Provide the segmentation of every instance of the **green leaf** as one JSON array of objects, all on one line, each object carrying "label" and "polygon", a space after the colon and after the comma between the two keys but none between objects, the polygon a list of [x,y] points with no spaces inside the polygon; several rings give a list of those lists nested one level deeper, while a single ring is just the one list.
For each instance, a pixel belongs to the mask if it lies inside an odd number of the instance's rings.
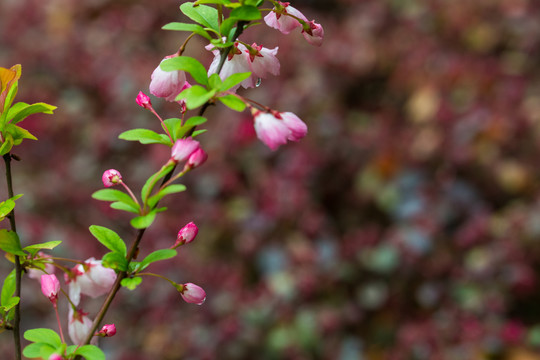
[{"label": "green leaf", "polygon": [[236,73],[229,76],[229,77],[224,80],[222,86],[217,90],[220,91],[225,91],[239,84],[251,76],[251,72],[246,72],[242,73]]},{"label": "green leaf", "polygon": [[15,232],[4,229],[0,229],[0,249],[1,249],[8,253],[21,256],[26,256],[26,253],[23,252],[20,243],[19,237]]},{"label": "green leaf", "polygon": [[138,214],[140,214],[140,208],[135,205],[135,206],[121,202],[114,202],[110,204],[110,207],[116,210],[119,210],[133,213]]},{"label": "green leaf", "polygon": [[155,210],[152,210],[152,211],[145,215],[136,217],[131,220],[130,223],[134,228],[139,229],[143,229],[147,228],[152,224],[155,219],[156,215],[157,214]]},{"label": "green leaf", "polygon": [[119,135],[119,139],[130,141],[138,141],[143,144],[158,144],[171,145],[171,142],[167,135],[163,134],[159,134],[151,130],[147,129],[132,129],[124,132]]},{"label": "green leaf", "polygon": [[80,347],[74,352],[74,354],[79,355],[83,357],[88,360],[106,360],[105,355],[101,349],[96,346],[92,345],[84,345]]},{"label": "green leaf", "polygon": [[207,4],[217,4],[226,5],[230,4],[230,0],[197,0],[194,4],[194,5]]},{"label": "green leaf", "polygon": [[233,95],[224,95],[226,96],[219,97],[218,100],[222,102],[225,105],[233,110],[240,112],[244,111],[246,107],[246,105],[244,101]]},{"label": "green leaf", "polygon": [[0,155],[2,156],[10,152],[13,146],[13,137],[11,134],[7,133],[5,133],[5,140],[1,147],[0,148]]},{"label": "green leaf", "polygon": [[175,141],[179,138],[175,136],[177,132],[182,126],[182,119],[176,118],[171,118],[164,120],[165,125],[169,131],[170,134],[174,141]]},{"label": "green leaf", "polygon": [[186,121],[184,126],[188,126],[191,127],[200,125],[208,121],[207,120],[205,117],[199,116],[195,116],[191,117]]},{"label": "green leaf", "polygon": [[200,129],[202,130],[197,130],[192,133],[192,136],[193,138],[203,133],[207,132],[207,130],[205,129]]},{"label": "green leaf", "polygon": [[15,292],[16,287],[15,270],[13,270],[5,277],[4,281],[0,296],[0,304],[3,306],[7,307],[13,296]]},{"label": "green leaf", "polygon": [[257,20],[261,18],[261,13],[257,7],[249,5],[245,5],[240,7],[239,7],[231,11],[230,16],[232,18],[236,18],[234,19],[249,21]]},{"label": "green leaf", "polygon": [[217,11],[215,8],[204,5],[201,5],[194,7],[192,2],[185,2],[180,6],[180,10],[187,16],[194,21],[219,32],[218,15]]},{"label": "green leaf", "polygon": [[149,198],[148,201],[148,205],[152,208],[164,197],[167,195],[184,191],[187,190],[185,186],[181,184],[174,184],[168,186],[161,190],[155,195]]},{"label": "green leaf", "polygon": [[234,33],[232,30],[237,21],[237,19],[229,17],[223,21],[220,26],[220,31],[227,39],[229,43],[230,42],[234,39],[230,39]]},{"label": "green leaf", "polygon": [[49,347],[51,346],[43,343],[31,343],[24,348],[22,354],[27,358],[42,358],[41,351],[42,347]]},{"label": "green leaf", "polygon": [[15,205],[15,201],[11,200],[12,199],[8,199],[0,203],[0,220],[2,220],[14,209]]},{"label": "green leaf", "polygon": [[202,26],[194,24],[190,24],[177,22],[174,22],[167,24],[162,27],[163,30],[184,31],[192,32],[199,35],[204,37],[209,40],[213,39],[212,38],[209,34]]},{"label": "green leaf", "polygon": [[101,243],[110,250],[114,252],[117,252],[121,254],[126,255],[126,246],[124,242],[117,233],[107,228],[100,226],[94,225],[90,225],[89,229],[93,236]]},{"label": "green leaf", "polygon": [[101,189],[93,193],[92,196],[94,199],[103,201],[120,202],[125,204],[133,208],[139,209],[139,207],[135,201],[127,194],[119,190],[108,188],[110,189]]},{"label": "green leaf", "polygon": [[168,174],[168,173],[174,169],[175,165],[174,164],[172,165],[164,166],[156,173],[151,176],[146,182],[143,186],[142,190],[141,191],[141,197],[145,202],[150,194],[158,180],[164,177]]},{"label": "green leaf", "polygon": [[191,110],[200,106],[204,104],[216,94],[216,90],[211,90],[209,91],[202,87],[203,86],[195,85],[186,89],[179,94],[176,99],[177,100],[185,99],[186,103],[186,107]]},{"label": "green leaf", "polygon": [[46,328],[39,328],[37,329],[31,329],[24,332],[24,338],[29,341],[37,343],[42,343],[50,345],[56,348],[62,344],[61,339],[59,335],[54,331],[50,329]]},{"label": "green leaf", "polygon": [[8,121],[13,124],[15,124],[23,120],[27,117],[33,114],[39,113],[52,114],[57,107],[44,103],[36,103],[22,108],[10,118],[9,117],[10,114],[8,114]]},{"label": "green leaf", "polygon": [[218,74],[214,73],[215,74],[210,75],[209,80],[209,86],[214,89],[219,90],[222,84],[222,81]]},{"label": "green leaf", "polygon": [[161,249],[151,253],[142,260],[141,263],[139,270],[142,270],[149,266],[151,263],[164,260],[169,259],[177,255],[177,251],[173,249]]},{"label": "green leaf", "polygon": [[13,101],[17,94],[18,90],[18,81],[17,81],[12,84],[12,85],[6,97],[6,100],[4,104],[4,108],[3,110],[9,109],[7,112],[8,120],[10,119],[9,115],[10,109],[11,111]]},{"label": "green leaf", "polygon": [[48,242],[35,244],[24,247],[23,250],[28,252],[34,255],[40,250],[43,249],[52,249],[59,245],[62,241],[56,240],[58,241],[50,241]]},{"label": "green leaf", "polygon": [[115,270],[122,271],[126,271],[128,266],[128,264],[127,260],[124,255],[118,252],[109,252],[102,257],[102,263],[104,267],[107,267]]},{"label": "green leaf", "polygon": [[208,80],[206,68],[197,60],[194,58],[186,56],[178,56],[176,57],[170,58],[162,61],[160,64],[161,69],[165,71],[175,71],[179,70],[188,72],[199,83],[204,85],[208,85]]},{"label": "green leaf", "polygon": [[20,298],[18,297],[11,297],[6,303],[5,305],[0,306],[0,308],[4,311],[8,311],[10,310],[20,302]]},{"label": "green leaf", "polygon": [[137,276],[130,278],[125,278],[121,280],[121,285],[129,289],[129,290],[133,290],[142,282],[142,278]]}]

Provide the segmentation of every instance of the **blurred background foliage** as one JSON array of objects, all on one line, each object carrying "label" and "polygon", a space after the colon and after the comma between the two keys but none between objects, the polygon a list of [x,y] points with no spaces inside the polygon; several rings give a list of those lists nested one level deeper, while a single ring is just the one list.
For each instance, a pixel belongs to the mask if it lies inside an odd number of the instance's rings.
[{"label": "blurred background foliage", "polygon": [[[251,117],[216,105],[207,112],[209,133],[199,136],[210,160],[184,179],[189,191],[163,203],[171,209],[146,232],[142,253],[172,244],[179,228],[192,219],[201,227],[197,241],[181,249],[177,260],[152,267],[181,282],[195,282],[207,290],[208,300],[202,307],[186,304],[169,284],[146,278],[138,292],[121,291],[107,320],[117,324],[118,335],[101,341],[110,359],[340,359],[460,359],[539,359],[540,341],[540,190],[539,186],[540,116],[540,3],[533,0],[486,0],[464,1],[424,0],[297,0],[291,4],[324,26],[326,35],[322,49],[309,46],[298,31],[286,36],[263,25],[250,29],[242,40],[279,48],[281,76],[264,80],[259,88],[242,93],[282,111],[293,111],[309,124],[308,138],[271,152],[255,138]],[[15,164],[16,192],[25,194],[17,206],[18,227],[25,244],[54,240],[65,242],[54,254],[79,258],[100,257],[105,251],[86,230],[90,224],[110,226],[129,240],[134,234],[125,216],[90,198],[90,194],[101,187],[101,172],[114,166],[129,185],[136,188],[170,156],[166,148],[116,140],[119,132],[136,127],[160,128],[153,115],[134,104],[138,90],[147,91],[151,73],[164,56],[176,52],[186,34],[162,31],[160,27],[169,21],[182,21],[178,1],[74,0],[1,0],[0,5],[0,65],[23,64],[19,101],[43,101],[59,106],[53,116],[34,116],[24,123],[40,142],[27,142],[16,151],[23,161]],[[42,326],[44,317],[54,329],[54,316],[46,299],[40,296],[37,281],[24,281],[24,329]],[[186,52],[208,65],[212,58],[201,38],[191,41]],[[164,117],[178,117],[178,107],[154,98],[154,105]],[[0,335],[0,353],[10,355],[11,335]],[[82,304],[92,314],[99,302],[87,300]],[[9,271],[7,261],[2,262],[3,275]]]}]

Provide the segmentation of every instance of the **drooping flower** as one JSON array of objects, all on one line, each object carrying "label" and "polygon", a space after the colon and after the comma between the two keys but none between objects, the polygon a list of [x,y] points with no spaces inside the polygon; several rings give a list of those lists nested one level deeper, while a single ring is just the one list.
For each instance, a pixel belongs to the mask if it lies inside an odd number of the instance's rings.
[{"label": "drooping flower", "polygon": [[188,160],[191,155],[200,148],[200,143],[192,138],[190,137],[183,139],[178,139],[173,146],[171,152],[171,159],[177,162]]},{"label": "drooping flower", "polygon": [[278,47],[271,49],[265,48],[254,43],[253,43],[250,49],[245,50],[249,57],[249,62],[251,70],[254,76],[252,76],[252,80],[256,81],[258,80],[254,78],[267,78],[267,73],[271,73],[273,75],[279,75],[280,69],[280,65],[279,61],[276,56],[278,51]]},{"label": "drooping flower", "polygon": [[288,135],[288,140],[297,141],[304,137],[307,133],[307,126],[298,116],[291,112],[280,113],[281,118],[285,124],[291,132],[289,136]]},{"label": "drooping flower", "polygon": [[152,106],[151,101],[148,95],[145,94],[141,91],[140,91],[137,96],[136,101],[137,104],[142,107],[146,109],[150,109]]},{"label": "drooping flower", "polygon": [[288,140],[297,141],[306,135],[307,131],[307,127],[304,122],[293,113],[289,112],[284,113],[272,112],[262,112],[253,108],[252,113],[254,117],[254,125],[257,136],[260,140],[273,150],[275,150],[281,145],[285,144]]},{"label": "drooping flower", "polygon": [[[183,91],[186,85],[186,76],[184,71],[170,71],[170,72],[162,70],[160,66],[156,67],[151,76],[151,82],[149,88],[150,92],[155,96],[164,98],[168,101],[175,101],[178,94]],[[162,62],[167,59],[175,57],[177,55],[172,55],[164,58]]]},{"label": "drooping flower", "polygon": [[111,187],[120,183],[122,179],[120,172],[114,169],[109,169],[104,172],[102,176],[102,181],[105,187]]},{"label": "drooping flower", "polygon": [[41,290],[44,295],[54,304],[56,304],[58,297],[58,293],[60,290],[60,285],[59,281],[55,275],[51,274],[52,275],[41,275]]},{"label": "drooping flower", "polygon": [[114,324],[107,324],[102,327],[102,328],[96,335],[104,337],[111,337],[115,335],[116,333],[116,328]]},{"label": "drooping flower", "polygon": [[302,33],[304,37],[308,43],[314,46],[321,46],[323,41],[324,33],[324,28],[313,20],[307,23],[303,28]]},{"label": "drooping flower", "polygon": [[289,34],[293,30],[302,24],[295,18],[299,18],[307,22],[307,18],[298,10],[294,7],[290,6],[288,2],[280,2],[278,1],[272,12],[268,13],[264,18],[264,20],[267,25],[280,31],[284,34]]},{"label": "drooping flower", "polygon": [[[83,312],[80,308],[75,311],[70,305],[68,316],[68,332],[70,337],[72,341],[75,345],[83,345],[87,336],[92,327],[93,323],[91,319],[86,316],[88,313]],[[93,340],[92,343],[96,343],[97,340]]]},{"label": "drooping flower", "polygon": [[198,227],[192,222],[190,222],[187,224],[178,232],[177,239],[173,247],[172,246],[173,249],[179,246],[190,243],[194,240],[198,233]]},{"label": "drooping flower", "polygon": [[192,283],[186,283],[182,285],[182,289],[180,292],[182,297],[186,302],[201,305],[205,302],[206,294],[204,290],[199,286]]},{"label": "drooping flower", "polygon": [[103,267],[100,260],[95,260],[93,257],[86,260],[83,264],[79,264],[72,269],[70,274],[65,273],[65,279],[69,286],[69,294],[70,298],[75,305],[78,305],[80,301],[80,294],[88,295],[93,298],[100,296],[108,292],[111,288],[116,279],[117,276],[113,269]]}]

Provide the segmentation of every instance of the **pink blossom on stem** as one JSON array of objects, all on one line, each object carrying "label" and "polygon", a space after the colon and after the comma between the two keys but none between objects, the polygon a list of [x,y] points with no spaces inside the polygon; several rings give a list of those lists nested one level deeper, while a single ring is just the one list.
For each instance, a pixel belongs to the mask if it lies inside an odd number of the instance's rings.
[{"label": "pink blossom on stem", "polygon": [[152,108],[151,100],[150,100],[149,96],[148,96],[141,91],[140,90],[136,98],[136,103],[140,106],[146,109],[148,109]]},{"label": "pink blossom on stem", "polygon": [[190,222],[187,224],[178,232],[177,239],[173,247],[172,246],[173,249],[179,246],[190,243],[194,240],[198,233],[198,227],[192,222]]},{"label": "pink blossom on stem", "polygon": [[294,114],[289,112],[283,113],[276,112],[272,113],[262,112],[253,108],[252,113],[254,117],[254,125],[257,136],[260,140],[273,150],[275,150],[281,145],[285,144],[287,140],[296,141],[305,136],[307,132],[307,125]]},{"label": "pink blossom on stem", "polygon": [[[55,272],[55,267],[53,264],[49,263],[45,263],[44,265],[44,269],[30,268],[27,269],[28,276],[33,279],[40,280],[42,275],[44,274],[44,272],[48,274],[51,274]],[[40,251],[36,255],[41,258],[51,258],[51,256]]]},{"label": "pink blossom on stem", "polygon": [[[184,71],[170,71],[170,72],[162,70],[159,65],[153,72],[151,76],[151,82],[149,88],[150,92],[155,96],[164,98],[168,101],[175,101],[178,94],[185,88],[186,78]],[[176,56],[174,55],[165,57],[162,61]]]},{"label": "pink blossom on stem", "polygon": [[171,155],[171,159],[177,162],[185,161],[196,151],[200,148],[200,143],[192,138],[190,137],[183,139],[178,139],[172,148]]},{"label": "pink blossom on stem", "polygon": [[60,290],[60,285],[59,281],[55,275],[51,274],[52,275],[41,275],[41,290],[44,295],[54,304],[56,304],[58,297],[58,293]]},{"label": "pink blossom on stem", "polygon": [[279,61],[276,56],[278,51],[278,47],[271,49],[266,48],[259,46],[254,42],[251,46],[251,51],[247,49],[245,50],[249,56],[251,70],[256,77],[261,78],[266,78],[268,73],[275,75],[279,75],[280,69],[280,65]]},{"label": "pink blossom on stem", "polygon": [[299,18],[307,22],[307,18],[298,10],[294,7],[290,6],[288,2],[278,2],[277,6],[268,14],[264,18],[264,20],[267,25],[280,31],[284,34],[287,34],[302,24],[295,18]]},{"label": "pink blossom on stem", "polygon": [[72,269],[70,274],[65,273],[65,279],[69,286],[69,294],[70,298],[75,305],[78,305],[80,301],[80,294],[88,295],[93,298],[103,295],[109,291],[116,279],[117,276],[113,269],[103,267],[100,260],[95,260],[93,257],[86,260],[84,264],[79,264]]},{"label": "pink blossom on stem", "polygon": [[102,176],[102,180],[105,187],[111,187],[120,183],[122,179],[120,172],[114,169],[109,169],[104,172]]},{"label": "pink blossom on stem", "polygon": [[313,20],[305,24],[303,28],[302,33],[307,42],[312,45],[317,46],[321,46],[323,41],[324,31],[323,27],[319,24]]},{"label": "pink blossom on stem", "polygon": [[[74,311],[71,305],[69,309],[68,320],[68,332],[70,337],[72,341],[75,345],[83,345],[87,336],[92,327],[93,323],[91,319],[87,317],[87,313],[86,313],[79,309]],[[96,343],[96,340],[91,342]]]},{"label": "pink blossom on stem", "polygon": [[186,164],[186,168],[187,167],[191,169],[195,168],[201,165],[207,160],[208,156],[206,152],[201,148],[200,148],[196,150],[190,155]]},{"label": "pink blossom on stem", "polygon": [[291,132],[289,136],[288,135],[288,140],[297,141],[304,137],[307,133],[307,125],[297,116],[291,112],[286,112],[284,113],[280,113],[281,118],[285,124]]},{"label": "pink blossom on stem", "polygon": [[182,297],[186,302],[201,305],[205,302],[206,294],[204,290],[199,286],[192,283],[187,283],[182,285],[182,289],[180,292]]},{"label": "pink blossom on stem", "polygon": [[48,360],[62,360],[64,359],[61,355],[54,353],[49,356]]},{"label": "pink blossom on stem", "polygon": [[102,327],[102,328],[96,335],[104,337],[111,337],[115,335],[116,333],[116,328],[114,324],[107,324]]}]

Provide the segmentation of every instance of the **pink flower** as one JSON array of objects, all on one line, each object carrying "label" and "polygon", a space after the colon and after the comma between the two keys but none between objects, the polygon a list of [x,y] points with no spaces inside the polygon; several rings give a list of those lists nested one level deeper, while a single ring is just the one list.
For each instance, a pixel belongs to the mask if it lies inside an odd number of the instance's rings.
[{"label": "pink flower", "polygon": [[149,96],[148,96],[141,91],[140,91],[137,96],[136,101],[137,104],[142,107],[146,109],[148,109],[152,108],[151,100],[150,100]]},{"label": "pink flower", "polygon": [[302,24],[295,18],[299,18],[307,22],[307,18],[299,11],[295,7],[290,6],[288,2],[278,2],[278,6],[274,7],[273,11],[267,14],[264,18],[264,20],[267,25],[280,31],[284,34],[287,34]]},{"label": "pink flower", "polygon": [[105,187],[111,187],[120,183],[122,179],[120,172],[114,169],[109,169],[104,172],[102,176],[102,180]]},{"label": "pink flower", "polygon": [[174,161],[178,162],[188,160],[191,155],[200,148],[199,142],[190,137],[185,139],[178,139],[172,148],[171,157]]},{"label": "pink flower", "polygon": [[180,292],[182,297],[186,302],[201,305],[205,302],[206,294],[204,290],[200,287],[192,283],[187,283],[182,285],[183,289]]},{"label": "pink flower", "polygon": [[297,141],[306,135],[307,131],[307,127],[304,122],[291,112],[281,113],[272,113],[262,112],[258,110],[252,110],[254,117],[254,125],[257,136],[260,140],[273,150],[275,150],[281,145],[285,144],[288,140]]},{"label": "pink flower", "polygon": [[[68,320],[68,332],[70,337],[72,341],[75,345],[83,345],[87,336],[93,325],[93,321],[87,317],[87,313],[86,313],[79,309],[75,311],[70,305],[69,309]],[[97,340],[92,342],[95,343]]]},{"label": "pink flower", "polygon": [[208,156],[206,152],[201,148],[200,148],[196,150],[190,155],[186,164],[186,167],[188,167],[191,169],[195,168],[201,165],[207,160]]},{"label": "pink flower", "polygon": [[49,360],[63,360],[63,357],[61,355],[54,353],[53,355],[52,353],[48,359]]},{"label": "pink flower", "polygon": [[[41,280],[40,279],[44,272],[48,274],[51,274],[55,272],[55,267],[53,264],[49,263],[44,263],[44,269],[30,268],[27,269],[28,276],[33,279]],[[41,258],[51,258],[51,256],[40,251],[36,255]]]},{"label": "pink flower", "polygon": [[245,50],[249,56],[249,63],[252,71],[255,76],[251,77],[256,81],[255,77],[260,78],[266,78],[267,73],[270,73],[274,75],[279,75],[280,69],[280,65],[279,61],[276,56],[278,51],[278,47],[271,49],[266,48],[259,46],[255,42],[251,46],[252,50],[248,49]]},{"label": "pink flower", "polygon": [[104,337],[111,337],[115,335],[116,333],[116,328],[114,324],[107,324],[102,327],[102,328],[96,335]]},{"label": "pink flower", "polygon": [[88,295],[93,298],[100,296],[108,292],[111,288],[116,279],[117,276],[113,269],[102,267],[101,261],[95,260],[93,257],[86,260],[84,264],[79,264],[73,268],[70,275],[65,274],[65,279],[69,286],[69,294],[70,298],[75,305],[78,305],[80,301],[80,294]]},{"label": "pink flower", "polygon": [[[159,65],[153,72],[151,76],[151,82],[149,88],[150,92],[155,96],[164,98],[168,101],[175,101],[178,94],[185,88],[186,78],[184,71],[171,71],[169,72],[162,70]],[[174,57],[175,56],[166,56],[163,60]]]},{"label": "pink flower", "polygon": [[305,39],[312,45],[317,46],[321,46],[323,41],[324,34],[324,30],[321,25],[316,23],[313,19],[312,21],[307,23],[303,28],[302,33]]},{"label": "pink flower", "polygon": [[41,290],[44,295],[54,304],[56,304],[58,297],[58,293],[60,289],[60,284],[57,278],[54,274],[49,275],[41,275]]},{"label": "pink flower", "polygon": [[198,233],[198,227],[192,222],[191,222],[187,224],[178,232],[177,239],[173,247],[172,246],[173,249],[179,246],[190,243],[194,240]]}]

